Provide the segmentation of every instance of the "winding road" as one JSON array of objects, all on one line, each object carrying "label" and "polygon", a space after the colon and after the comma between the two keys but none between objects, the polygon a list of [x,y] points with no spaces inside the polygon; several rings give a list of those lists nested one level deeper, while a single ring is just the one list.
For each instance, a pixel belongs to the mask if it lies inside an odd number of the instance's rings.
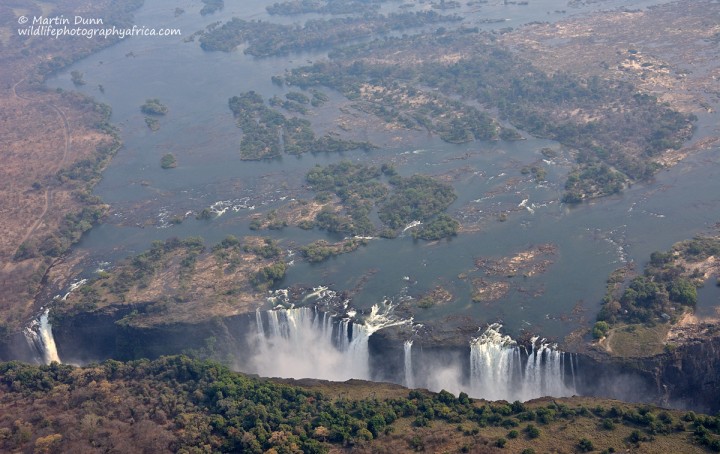
[{"label": "winding road", "polygon": [[[69,152],[71,144],[71,139],[69,123],[65,114],[55,105],[47,103],[58,115],[63,125],[64,139],[64,148],[62,158],[57,164],[54,173],[63,168]],[[44,207],[42,212],[35,221],[25,233],[18,245],[18,247],[27,241],[35,232],[42,222],[51,205],[52,195],[49,189],[45,187],[44,196]],[[27,101],[35,101],[32,99],[17,93],[17,86],[23,82],[25,77],[12,86],[13,95],[17,98]],[[5,271],[10,267],[11,263],[7,262],[3,269]]]}]

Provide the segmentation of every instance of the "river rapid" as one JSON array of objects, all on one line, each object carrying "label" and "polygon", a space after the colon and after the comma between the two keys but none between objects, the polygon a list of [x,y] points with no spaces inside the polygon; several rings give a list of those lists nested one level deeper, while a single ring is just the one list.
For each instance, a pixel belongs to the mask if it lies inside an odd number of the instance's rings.
[{"label": "river rapid", "polygon": [[[312,166],[347,161],[395,164],[401,175],[420,173],[442,177],[452,183],[459,197],[448,212],[468,228],[452,240],[433,243],[416,242],[408,235],[390,240],[373,238],[365,248],[312,266],[293,256],[284,284],[326,285],[337,290],[359,287],[351,305],[367,309],[385,298],[396,299],[421,294],[439,285],[453,293],[452,302],[414,313],[416,322],[440,321],[450,317],[466,317],[478,326],[499,321],[512,336],[523,330],[558,339],[594,320],[605,288],[605,279],[611,271],[633,260],[640,268],[651,253],[714,227],[720,212],[720,162],[712,157],[718,149],[698,153],[659,175],[652,182],[634,185],[621,194],[570,208],[560,203],[565,178],[571,167],[570,154],[558,143],[525,135],[526,141],[453,145],[419,131],[389,131],[375,125],[351,125],[352,136],[379,145],[379,150],[283,157],[280,161],[242,162],[238,150],[241,134],[227,105],[228,98],[252,89],[267,98],[286,93],[291,89],[274,85],[269,78],[290,68],[326,58],[327,50],[260,59],[242,53],[242,48],[230,53],[202,51],[197,42],[182,40],[213,22],[234,17],[296,23],[317,16],[269,17],[264,8],[273,1],[228,2],[222,11],[202,18],[199,3],[182,0],[171,6],[159,0],[149,0],[136,14],[136,24],[182,29],[182,37],[130,37],[75,64],[48,81],[48,87],[82,91],[113,107],[112,122],[119,127],[124,144],[93,192],[113,207],[109,218],[86,234],[74,251],[88,256],[82,276],[91,276],[102,262],[113,263],[147,248],[153,240],[200,235],[211,245],[230,234],[240,237],[257,233],[248,229],[251,215],[270,211],[292,199],[313,197],[304,184],[304,175]],[[558,8],[555,0],[531,0],[528,5],[505,5],[501,0],[445,12],[465,14],[467,23],[489,30],[535,21],[554,21],[600,9],[645,8],[661,1],[600,1]],[[554,245],[545,271],[533,276],[512,278],[507,296],[496,302],[472,303],[470,280],[485,276],[475,266],[475,259],[513,256],[537,245]],[[289,249],[319,239],[337,239],[320,232],[288,227],[280,231],[261,231]],[[309,118],[319,130],[333,130],[342,96],[325,88],[332,101]],[[158,98],[170,109],[155,133],[147,127],[139,108],[147,98]],[[539,184],[519,170],[543,158],[541,148],[555,149],[559,156],[545,162],[547,181]],[[716,133],[715,119],[711,114],[700,118],[694,140]],[[718,303],[717,291],[700,291],[700,311],[712,312]],[[158,163],[162,155],[170,151],[177,157],[178,168],[163,171]],[[196,221],[194,214],[209,206],[221,215],[210,221]],[[76,70],[82,72],[87,85],[74,87],[69,73]],[[384,12],[397,10],[398,2],[383,5]],[[175,215],[186,218],[179,226],[169,222]],[[184,8],[185,13],[175,16],[174,7]],[[498,220],[500,213],[509,213],[504,223]],[[506,19],[488,24],[486,19]]]}]

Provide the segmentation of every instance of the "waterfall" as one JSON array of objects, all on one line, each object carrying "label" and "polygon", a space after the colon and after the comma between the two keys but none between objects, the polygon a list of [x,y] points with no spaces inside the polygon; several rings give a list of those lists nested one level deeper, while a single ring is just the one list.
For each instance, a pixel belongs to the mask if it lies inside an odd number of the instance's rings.
[{"label": "waterfall", "polygon": [[508,336],[503,336],[499,330],[501,325],[493,324],[479,337],[471,342],[470,361],[470,390],[472,395],[491,400],[507,399],[514,391],[514,385],[512,378],[517,374],[515,369],[520,363],[520,356],[515,341]]},{"label": "waterfall", "polygon": [[52,326],[49,322],[48,317],[50,309],[46,309],[38,318],[34,320],[22,331],[30,347],[37,355],[37,361],[46,364],[53,362],[61,362],[57,352],[56,346],[52,331]]},{"label": "waterfall", "polygon": [[[493,324],[470,342],[469,378],[467,372],[467,356],[443,355],[428,357],[421,351],[417,351],[415,368],[413,362],[412,339],[404,342],[403,374],[394,378],[409,388],[419,386],[438,391],[442,388],[454,393],[465,391],[474,397],[492,400],[522,401],[545,396],[565,397],[576,394],[575,377],[577,370],[574,356],[557,349],[555,345],[537,337],[532,338],[527,348],[519,345],[509,336],[502,334],[500,324]],[[376,332],[387,327],[412,323],[392,316],[392,305],[386,301],[379,305],[374,306],[361,323],[353,317],[338,317],[311,307],[285,309],[279,308],[264,312],[256,311],[257,350],[248,365],[249,371],[263,376],[278,376],[292,378],[314,378],[341,381],[352,379],[373,379],[370,369],[369,339]]]},{"label": "waterfall", "polygon": [[411,389],[414,388],[414,384],[412,364],[412,348],[413,340],[406,340],[404,343],[404,384],[406,387]]},{"label": "waterfall", "polygon": [[277,376],[295,378],[315,378],[342,381],[352,378],[371,380],[369,364],[369,351],[368,342],[371,335],[382,328],[407,323],[409,320],[397,320],[392,315],[392,305],[383,304],[374,306],[362,325],[347,318],[339,319],[316,309],[307,307],[266,311],[268,328],[264,328],[262,315],[256,311],[256,333],[259,339],[258,350],[252,359],[251,364],[254,372],[264,376]]},{"label": "waterfall", "polygon": [[[315,378],[342,381],[352,378],[369,379],[367,347],[367,336],[353,336],[353,340],[349,340],[349,328],[353,325],[349,320],[338,320],[327,314],[308,307],[289,309],[280,309],[267,311],[268,330],[264,329],[261,316],[256,316],[257,326],[257,334],[260,339],[258,350],[252,361],[254,372],[264,376],[277,376],[293,378]],[[361,329],[353,329],[358,333],[362,333]]]},{"label": "waterfall", "polygon": [[262,317],[262,313],[261,313],[259,308],[257,309],[256,310],[256,324],[258,332],[259,337],[263,339],[264,339],[265,335]]},{"label": "waterfall", "polygon": [[500,324],[492,324],[482,335],[471,342],[470,367],[470,391],[473,396],[493,400],[526,400],[546,396],[562,397],[575,395],[575,370],[570,355],[570,369],[573,378],[569,384],[566,378],[565,353],[560,351],[554,346],[536,337],[532,338],[529,352],[520,346],[511,338],[500,333]]}]

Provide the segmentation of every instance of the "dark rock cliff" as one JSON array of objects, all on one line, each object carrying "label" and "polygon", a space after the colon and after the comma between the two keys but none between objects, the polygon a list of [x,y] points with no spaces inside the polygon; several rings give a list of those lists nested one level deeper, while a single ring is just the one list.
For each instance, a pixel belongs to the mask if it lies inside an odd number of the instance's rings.
[{"label": "dark rock cliff", "polygon": [[[53,330],[60,358],[65,362],[82,364],[111,358],[121,360],[144,358],[154,359],[162,355],[190,353],[223,361],[240,370],[253,354],[256,334],[254,313],[182,324],[171,324],[146,327],[134,326],[121,320],[140,307],[121,307],[90,313],[58,317],[53,320]],[[605,397],[634,402],[645,402],[712,413],[720,410],[720,335],[702,340],[687,341],[672,351],[648,358],[618,358],[596,352],[574,354],[576,389],[580,395]],[[374,380],[404,383],[404,340],[414,337],[412,360],[415,376],[422,377],[426,368],[457,366],[464,377],[469,377],[469,339],[476,333],[459,331],[444,337],[436,334],[430,339],[424,339],[406,328],[401,327],[382,330],[373,334],[369,339],[370,369]],[[4,359],[33,360],[23,336],[20,334],[8,339],[0,351]],[[418,377],[415,386],[425,386]]]}]

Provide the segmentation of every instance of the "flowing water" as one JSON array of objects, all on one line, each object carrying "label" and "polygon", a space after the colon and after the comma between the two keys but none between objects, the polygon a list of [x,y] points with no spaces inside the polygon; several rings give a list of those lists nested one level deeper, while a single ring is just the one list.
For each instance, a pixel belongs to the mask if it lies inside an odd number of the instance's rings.
[{"label": "flowing water", "polygon": [[[80,90],[111,105],[125,145],[112,162],[94,193],[113,206],[108,220],[87,234],[76,248],[89,256],[88,276],[99,262],[114,261],[146,249],[153,240],[201,235],[210,245],[228,235],[247,236],[250,216],[282,205],[293,198],[310,198],[302,181],[309,168],[345,160],[396,164],[401,174],[420,173],[450,177],[459,196],[449,213],[476,229],[439,243],[414,242],[408,235],[392,240],[374,239],[357,251],[314,266],[298,260],[290,267],[284,284],[326,285],[338,290],[354,288],[366,276],[350,304],[364,310],[394,294],[420,295],[440,284],[454,295],[450,303],[415,313],[416,321],[437,321],[449,316],[468,316],[479,326],[502,321],[505,331],[515,336],[521,329],[560,338],[595,317],[609,272],[629,261],[644,262],[652,251],[665,249],[716,224],[720,210],[720,161],[712,157],[717,149],[690,158],[646,184],[635,185],[622,194],[570,209],[558,203],[566,174],[571,166],[566,150],[555,142],[529,137],[524,141],[453,145],[420,133],[397,134],[358,126],[353,133],[380,146],[380,150],[289,157],[269,162],[240,161],[238,149],[240,133],[227,106],[227,98],[252,89],[266,97],[283,94],[289,89],[271,84],[270,76],[326,56],[326,50],[260,60],[242,53],[203,52],[197,43],[175,38],[130,38],[77,63],[50,80],[48,86]],[[362,325],[306,309],[257,312],[258,353],[254,368],[262,375],[309,376],[332,379],[367,378],[367,339],[382,322],[369,317]],[[542,391],[564,396],[572,392],[575,366],[569,356],[538,341],[528,353],[497,332],[487,331],[471,344],[470,384],[452,360],[421,380],[412,372],[423,368],[409,343],[405,345],[405,384],[449,388],[469,385],[477,396],[508,396],[512,385],[521,384],[524,398]],[[508,295],[498,302],[472,304],[470,283],[458,276],[483,277],[474,264],[475,259],[508,257],[543,243],[556,247],[545,273],[529,278],[514,278]],[[550,0],[531,0],[528,5],[509,5],[493,0],[477,11],[463,5],[468,21],[488,30],[535,21],[554,21],[571,15],[619,7],[643,8],[663,1],[591,1],[570,9]],[[234,17],[294,23],[303,19],[268,17],[263,8],[273,1],[228,2],[223,12],[202,18],[197,3],[182,0],[170,6],[160,0],[148,0],[136,16],[137,24],[182,29],[183,38],[215,21]],[[541,185],[521,176],[519,169],[540,159],[543,146],[560,151],[559,158],[546,162],[549,180]],[[157,133],[149,130],[138,107],[148,98],[158,98],[170,108]],[[288,245],[333,238],[321,232],[287,228],[281,231],[262,231]],[[212,207],[221,215],[211,221],[198,221],[190,214],[181,225],[171,225],[168,219]],[[321,111],[311,121],[320,128],[333,129],[335,111]],[[177,157],[179,167],[169,171],[159,168],[160,157],[169,151]],[[716,131],[713,117],[701,118],[696,138]],[[75,88],[69,79],[71,70],[82,71],[87,85]],[[496,221],[500,212],[511,212],[506,222]],[[185,15],[173,16],[174,6],[186,9]],[[483,19],[508,19],[502,23],[484,23]],[[339,94],[324,89],[338,103]]]},{"label": "flowing water", "polygon": [[404,386],[411,389],[415,387],[414,384],[414,375],[412,363],[412,350],[413,340],[406,340],[404,343],[404,356],[403,354],[404,362]]},{"label": "flowing water", "polygon": [[23,333],[31,350],[36,356],[36,362],[43,364],[49,364],[53,362],[61,363],[58,353],[52,331],[52,326],[49,322],[49,309],[46,309],[24,329]]},{"label": "flowing water", "polygon": [[[256,331],[253,335],[257,346],[250,370],[263,376],[302,378],[310,377],[340,381],[351,379],[373,379],[373,373],[370,369],[369,339],[372,334],[384,328],[413,323],[392,316],[393,305],[374,305],[369,315],[362,320],[352,320],[347,317],[339,318],[310,307],[271,310],[264,312],[256,312]],[[530,351],[520,346],[510,337],[502,334],[500,325],[492,324],[478,337],[469,341],[469,357],[461,358],[449,367],[437,367],[429,357],[421,371],[413,369],[412,340],[405,340],[403,348],[403,376],[400,383],[412,389],[417,383],[436,392],[446,388],[456,393],[464,390],[472,397],[494,400],[527,400],[548,395],[560,397],[577,394],[575,387],[575,369],[572,363],[572,356],[537,338],[532,338]],[[463,363],[469,363],[469,377],[463,374]]]},{"label": "flowing water", "polygon": [[381,329],[394,326],[411,323],[411,320],[401,320],[392,316],[392,306],[383,304],[374,306],[362,323],[354,323],[348,317],[338,318],[309,307],[265,311],[266,321],[258,311],[256,315],[257,351],[252,361],[252,371],[264,376],[276,376],[294,378],[304,378],[309,377],[341,381],[353,378],[360,379],[371,379],[368,343],[371,335]]}]

